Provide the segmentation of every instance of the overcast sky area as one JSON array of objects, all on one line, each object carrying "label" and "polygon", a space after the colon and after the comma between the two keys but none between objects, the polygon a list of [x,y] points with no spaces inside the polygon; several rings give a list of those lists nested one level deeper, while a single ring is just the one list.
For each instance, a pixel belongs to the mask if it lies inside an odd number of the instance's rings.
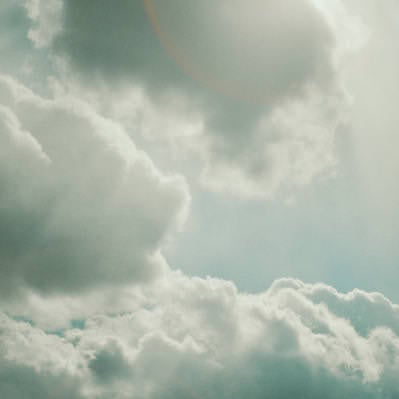
[{"label": "overcast sky area", "polygon": [[393,0],[1,0],[0,11],[0,397],[7,399],[294,399],[399,399],[399,182],[399,113],[396,108],[399,101],[399,2]]}]

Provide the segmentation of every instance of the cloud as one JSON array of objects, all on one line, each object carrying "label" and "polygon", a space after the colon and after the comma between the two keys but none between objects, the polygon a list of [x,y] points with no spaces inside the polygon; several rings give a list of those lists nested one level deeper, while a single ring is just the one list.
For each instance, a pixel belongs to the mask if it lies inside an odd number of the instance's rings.
[{"label": "cloud", "polygon": [[[348,50],[358,33],[354,19],[347,16],[340,1],[333,1],[326,7],[312,0],[252,1],[250,7],[243,1],[203,1],[152,1],[123,0],[114,4],[92,1],[53,1],[47,9],[42,0],[31,1],[27,5],[34,23],[30,36],[37,46],[46,46],[74,72],[67,77],[80,76],[80,82],[85,86],[105,82],[115,91],[118,86],[136,85],[142,87],[154,104],[167,102],[178,96],[201,114],[204,125],[200,145],[194,145],[203,161],[204,167],[201,180],[205,187],[215,190],[229,191],[240,196],[269,198],[281,190],[309,183],[319,176],[329,175],[336,165],[334,137],[337,128],[343,121],[342,113],[347,104],[341,86],[337,60],[344,50]],[[60,21],[53,30],[55,20]]]},{"label": "cloud", "polygon": [[59,31],[60,22],[58,18],[62,10],[62,1],[58,0],[50,0],[46,2],[43,2],[39,0],[33,0],[24,3],[30,19],[38,22],[29,30],[28,37],[34,42],[37,47],[43,47],[49,44],[52,36],[58,33]]},{"label": "cloud", "polygon": [[[1,346],[0,374],[14,373],[15,378],[8,380],[8,385],[0,384],[0,392],[6,388],[15,396],[6,396],[11,399],[24,397],[27,383],[32,391],[41,389],[42,398],[52,397],[49,386],[63,375],[63,385],[58,385],[60,397],[131,398],[238,398],[242,397],[261,398],[271,396],[278,399],[292,396],[338,398],[392,398],[399,394],[395,378],[399,370],[398,306],[392,304],[380,294],[370,294],[358,291],[342,295],[326,285],[310,285],[290,279],[276,281],[269,290],[257,295],[248,295],[238,292],[233,284],[222,280],[190,278],[174,273],[148,291],[147,305],[132,312],[91,317],[78,329],[68,329],[55,335],[44,332],[38,327],[2,315],[1,322]],[[380,313],[385,322],[375,322],[365,334],[355,317],[346,318],[347,314],[356,315],[362,308],[369,314]]]},{"label": "cloud", "polygon": [[[399,307],[380,294],[355,290],[345,295],[324,284],[307,284],[291,279],[276,280],[268,290],[253,296],[239,291],[232,282],[214,279],[190,278],[168,268],[161,252],[170,235],[181,227],[190,199],[183,178],[162,174],[145,153],[137,149],[120,123],[99,113],[91,105],[64,94],[54,99],[41,97],[7,76],[0,76],[0,294],[3,311],[0,315],[0,397],[13,399],[32,398],[135,398],[139,399],[218,398],[334,398],[375,399],[399,397]],[[28,0],[28,16],[35,21],[29,36],[37,46],[46,48],[68,64],[67,80],[71,71],[95,91],[102,80],[115,99],[124,85],[137,84],[154,112],[170,99],[189,114],[180,117],[184,121],[194,115],[203,135],[194,134],[203,162],[202,181],[207,187],[245,196],[268,198],[292,186],[306,184],[335,167],[334,138],[340,123],[344,99],[339,87],[338,46],[351,47],[337,32],[337,19],[316,1],[255,1],[253,10],[237,0],[217,2],[217,13],[210,15],[211,0],[200,2],[170,0],[166,9],[162,0],[145,3],[155,6],[159,42],[139,0],[112,2],[67,0]],[[165,48],[165,29],[175,48]],[[186,17],[176,17],[177,5]],[[199,23],[208,22],[205,35]],[[176,46],[184,59],[175,56]],[[221,42],[227,47],[219,52]]]},{"label": "cloud", "polygon": [[351,292],[343,295],[333,288],[323,284],[309,285],[304,284],[297,280],[287,279],[281,279],[273,284],[271,290],[293,289],[299,291],[305,297],[317,304],[325,304],[333,313],[342,318],[349,320],[359,335],[366,337],[376,328],[383,326],[388,327],[393,330],[399,336],[399,306],[392,303],[383,295],[377,292],[370,293],[356,289]]},{"label": "cloud", "polygon": [[[275,107],[272,112],[261,119],[250,140],[243,140],[240,147],[234,150],[226,156],[221,157],[219,152],[209,151],[206,157],[206,164],[201,177],[203,183],[215,191],[224,191],[238,194],[245,198],[270,198],[278,192],[288,192],[294,187],[304,186],[319,177],[330,177],[334,175],[338,161],[335,146],[335,135],[340,123],[336,115],[337,105],[337,99],[327,100],[311,93],[306,100],[293,101],[283,106]],[[240,166],[236,168],[238,161]]]},{"label": "cloud", "polygon": [[0,395],[6,398],[15,399],[30,398],[34,399],[49,398],[82,398],[81,392],[81,377],[82,373],[80,355],[72,346],[60,337],[46,334],[42,331],[24,323],[18,323],[0,313]]},{"label": "cloud", "polygon": [[187,209],[188,195],[184,181],[178,176],[164,176],[154,166],[148,157],[136,148],[131,140],[117,124],[101,117],[86,104],[72,99],[57,100],[45,99],[36,95],[10,78],[2,76],[0,80],[0,184],[0,223],[1,233],[0,256],[1,290],[2,296],[8,296],[24,287],[45,292],[78,291],[97,286],[149,281],[157,276],[166,266],[160,251],[166,238],[182,224]]}]

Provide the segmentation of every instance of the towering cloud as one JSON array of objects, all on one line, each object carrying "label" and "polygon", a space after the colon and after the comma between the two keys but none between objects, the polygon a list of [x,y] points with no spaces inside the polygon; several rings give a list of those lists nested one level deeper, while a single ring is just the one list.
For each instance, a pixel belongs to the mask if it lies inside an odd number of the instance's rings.
[{"label": "towering cloud", "polygon": [[118,125],[99,116],[88,105],[76,100],[53,101],[39,97],[10,78],[0,77],[0,164],[1,200],[0,217],[1,240],[0,249],[1,295],[8,295],[26,286],[43,291],[74,291],[105,284],[147,281],[155,277],[165,266],[160,250],[164,239],[182,223],[186,209],[188,196],[183,180],[178,177],[167,177],[160,174],[146,155],[138,150]]},{"label": "towering cloud", "polygon": [[[391,304],[384,296],[357,291],[344,295],[324,285],[308,285],[292,280],[277,281],[268,291],[258,295],[246,295],[239,293],[233,284],[216,280],[189,279],[175,274],[148,293],[147,305],[136,311],[112,316],[99,316],[88,319],[81,328],[60,331],[55,335],[43,332],[40,328],[2,316],[0,320],[0,383],[0,394],[10,399],[35,398],[154,398],[277,398],[305,397],[310,399],[350,397],[356,399],[395,398],[399,393],[396,378],[399,372],[399,344],[398,329],[399,307]],[[380,314],[381,320],[371,321],[367,332],[363,329],[359,311],[369,314]]]}]

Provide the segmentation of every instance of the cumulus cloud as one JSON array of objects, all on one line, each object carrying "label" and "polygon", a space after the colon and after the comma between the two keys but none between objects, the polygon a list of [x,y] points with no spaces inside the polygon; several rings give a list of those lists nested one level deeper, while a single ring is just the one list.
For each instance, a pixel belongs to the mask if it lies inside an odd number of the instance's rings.
[{"label": "cumulus cloud", "polygon": [[5,398],[15,399],[30,398],[34,399],[45,398],[82,398],[80,380],[82,363],[80,359],[80,355],[73,346],[58,336],[51,336],[38,329],[33,328],[27,324],[15,322],[1,313],[0,318],[0,395]]},{"label": "cumulus cloud", "polygon": [[34,23],[28,38],[67,65],[67,75],[57,76],[65,87],[79,76],[82,90],[96,90],[100,81],[112,96],[103,102],[122,114],[119,122],[98,112],[98,108],[63,92],[53,98],[41,97],[11,78],[0,74],[0,302],[0,396],[9,399],[41,398],[103,399],[254,398],[318,398],[391,399],[399,397],[399,307],[380,294],[357,290],[344,294],[324,284],[308,284],[288,278],[276,281],[267,291],[255,295],[240,292],[232,282],[214,279],[191,278],[168,268],[161,252],[170,235],[183,225],[189,198],[183,178],[162,174],[146,154],[137,148],[120,123],[125,120],[118,95],[132,84],[140,91],[134,112],[148,112],[154,130],[161,130],[164,116],[173,122],[164,130],[174,130],[174,113],[180,114],[177,121],[195,132],[183,136],[190,151],[199,151],[203,162],[201,180],[206,187],[251,197],[269,197],[292,186],[306,184],[336,166],[334,143],[344,101],[339,82],[339,56],[351,46],[352,22],[339,1],[294,0],[242,1],[121,0],[112,2],[96,0],[26,0],[26,10]]},{"label": "cumulus cloud", "polygon": [[[251,398],[284,398],[296,396],[311,398],[394,398],[399,394],[395,378],[399,370],[398,306],[392,304],[380,294],[370,294],[358,291],[342,295],[326,285],[306,285],[299,281],[287,279],[275,282],[269,290],[258,295],[248,295],[238,292],[233,284],[225,281],[199,278],[190,279],[175,273],[148,292],[147,305],[135,311],[120,314],[91,317],[78,329],[68,329],[55,335],[44,332],[39,328],[3,315],[1,319],[0,375],[12,375],[7,385],[0,384],[0,393],[11,392],[9,399],[23,398],[29,383],[31,392],[40,392],[42,399],[55,397],[51,387],[61,378],[63,382],[57,385],[59,397],[118,398],[240,398],[244,396]],[[355,315],[361,308],[371,314],[380,312],[386,322],[376,322],[365,334],[357,320],[346,315]]]},{"label": "cumulus cloud", "polygon": [[159,249],[170,233],[181,225],[186,211],[188,196],[184,182],[180,177],[162,175],[145,154],[137,149],[121,127],[95,113],[88,105],[73,99],[53,100],[41,98],[11,79],[3,76],[0,79],[0,185],[0,225],[1,233],[0,252],[1,294],[6,296],[25,286],[45,292],[61,290],[72,292],[99,285],[151,280],[166,266]]},{"label": "cumulus cloud", "polygon": [[[216,190],[225,190],[245,196],[270,197],[283,188],[301,185],[333,170],[336,163],[334,136],[337,126],[341,123],[345,100],[340,86],[337,60],[343,49],[348,49],[356,32],[355,23],[346,13],[340,2],[334,0],[323,6],[312,0],[290,1],[251,1],[250,5],[240,0],[215,2],[211,1],[149,1],[125,0],[115,3],[91,1],[54,1],[44,9],[44,1],[30,0],[27,5],[35,25],[29,34],[37,45],[48,46],[52,52],[68,64],[86,86],[102,80],[111,85],[113,90],[119,85],[133,84],[144,88],[151,100],[155,103],[177,95],[200,112],[204,123],[201,145],[197,146],[204,163],[202,181],[206,187]],[[55,20],[60,21],[56,30],[52,29]]]}]

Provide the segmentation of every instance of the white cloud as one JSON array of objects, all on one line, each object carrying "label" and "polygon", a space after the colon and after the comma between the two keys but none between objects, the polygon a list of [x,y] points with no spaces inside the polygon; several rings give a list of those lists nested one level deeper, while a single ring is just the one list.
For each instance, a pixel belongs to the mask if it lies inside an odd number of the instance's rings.
[{"label": "white cloud", "polygon": [[0,76],[0,111],[1,169],[0,216],[2,240],[0,250],[2,295],[7,296],[24,286],[43,291],[77,291],[99,285],[118,284],[150,280],[158,275],[166,265],[159,250],[169,234],[181,226],[187,210],[188,196],[184,180],[177,176],[163,176],[145,154],[137,149],[121,127],[95,113],[87,104],[73,99],[51,100],[39,97],[10,78]]},{"label": "white cloud", "polygon": [[[233,284],[222,280],[190,278],[174,273],[147,292],[147,304],[139,309],[121,314],[97,316],[87,319],[83,328],[66,330],[58,337],[22,322],[17,322],[4,315],[1,320],[2,345],[0,366],[3,374],[12,369],[16,379],[9,379],[10,399],[22,398],[28,383],[42,387],[60,376],[64,378],[59,394],[62,398],[68,394],[91,398],[178,398],[197,397],[218,398],[263,398],[271,395],[275,398],[285,398],[297,395],[309,398],[342,398],[391,398],[399,394],[395,378],[399,370],[398,308],[380,294],[370,294],[358,291],[343,295],[324,285],[307,285],[295,280],[288,279],[275,282],[269,290],[259,295],[246,295],[237,291]],[[370,314],[381,312],[385,321],[372,326],[367,334],[363,334],[356,319],[344,317],[348,313],[354,315],[362,308]],[[52,397],[46,390],[40,398]],[[4,391],[4,385],[0,384],[0,393]]]}]

